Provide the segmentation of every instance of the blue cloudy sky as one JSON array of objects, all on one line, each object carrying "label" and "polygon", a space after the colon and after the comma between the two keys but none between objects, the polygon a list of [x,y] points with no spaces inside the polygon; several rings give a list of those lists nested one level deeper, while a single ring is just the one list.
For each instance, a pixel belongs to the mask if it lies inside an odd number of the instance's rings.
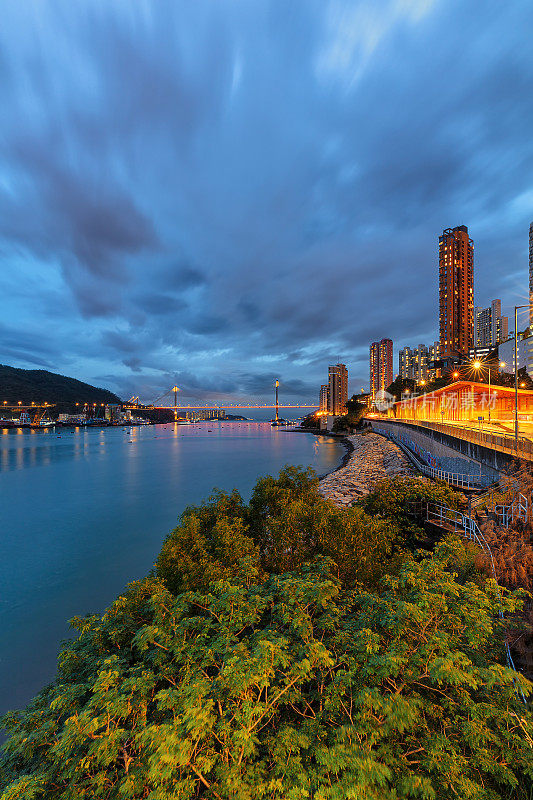
[{"label": "blue cloudy sky", "polygon": [[266,395],[278,376],[290,397],[314,398],[331,362],[347,362],[352,391],[368,384],[368,344],[389,335],[397,347],[435,339],[437,322],[436,239],[444,227],[466,224],[475,243],[476,305],[500,296],[507,309],[526,298],[528,225],[533,218],[533,3],[529,0],[351,0],[17,0],[0,0],[0,292],[0,362],[27,368],[46,368],[150,400],[177,381],[186,396],[202,399]]}]

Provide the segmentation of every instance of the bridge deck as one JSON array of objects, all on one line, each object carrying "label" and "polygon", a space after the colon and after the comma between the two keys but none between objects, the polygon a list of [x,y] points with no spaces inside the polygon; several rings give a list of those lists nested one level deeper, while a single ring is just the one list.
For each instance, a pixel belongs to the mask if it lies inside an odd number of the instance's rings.
[{"label": "bridge deck", "polygon": [[[209,410],[214,409],[218,410],[255,409],[275,409],[276,404],[255,405],[233,404],[189,405],[173,405],[161,406],[149,405],[145,406],[129,404],[125,404],[123,408],[134,410],[183,410]],[[307,404],[283,404],[279,403],[277,408],[298,409],[317,409],[318,404],[309,405]]]}]

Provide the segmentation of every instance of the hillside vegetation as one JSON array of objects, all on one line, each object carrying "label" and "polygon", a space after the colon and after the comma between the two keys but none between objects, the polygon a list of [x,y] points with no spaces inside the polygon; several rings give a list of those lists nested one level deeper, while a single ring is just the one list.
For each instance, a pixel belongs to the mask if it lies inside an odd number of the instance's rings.
[{"label": "hillside vegetation", "polygon": [[20,400],[24,404],[33,402],[38,403],[46,402],[51,403],[119,403],[120,399],[115,394],[108,390],[96,387],[78,380],[44,370],[33,370],[16,368],[5,365],[0,365],[0,404],[6,401],[10,404],[17,404]]},{"label": "hillside vegetation", "polygon": [[197,800],[356,800],[530,800],[533,795],[533,717],[517,692],[530,697],[532,684],[506,666],[504,643],[506,620],[521,608],[522,596],[502,588],[476,568],[473,547],[450,535],[431,552],[415,550],[416,529],[405,530],[405,499],[446,500],[450,490],[415,478],[390,480],[361,506],[341,511],[319,496],[313,472],[289,468],[259,481],[247,505],[238,493],[216,492],[207,503],[186,510],[164,544],[152,575],[133,584],[104,614],[74,619],[79,636],[62,647],[57,677],[25,710],[7,715],[4,723],[10,734],[0,766],[1,800]]}]

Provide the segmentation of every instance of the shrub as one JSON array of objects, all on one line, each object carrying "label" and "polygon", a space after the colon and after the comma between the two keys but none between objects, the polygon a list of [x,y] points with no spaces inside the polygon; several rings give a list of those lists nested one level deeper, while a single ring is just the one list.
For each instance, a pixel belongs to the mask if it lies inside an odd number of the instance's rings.
[{"label": "shrub", "polygon": [[[533,788],[532,715],[516,700],[515,681],[528,693],[532,685],[504,666],[496,586],[457,585],[450,567],[461,544],[447,540],[430,558],[406,561],[397,577],[385,577],[378,593],[355,589],[343,593],[327,562],[319,561],[300,572],[261,577],[248,562],[233,578],[211,584],[208,591],[173,595],[158,580],[136,585],[103,616],[85,620],[78,639],[64,645],[57,681],[23,711],[8,715],[5,722],[12,735],[5,748],[3,800],[147,798],[162,800],[280,798],[419,798],[526,799]],[[515,609],[518,601],[505,591],[502,601],[507,612]],[[124,619],[137,621],[124,642]]]},{"label": "shrub", "polygon": [[346,797],[390,800],[464,798],[479,800],[530,800],[533,790],[533,717],[517,697],[517,689],[530,696],[532,684],[505,666],[505,619],[521,608],[521,597],[488,580],[481,584],[470,581],[472,554],[459,539],[449,536],[431,553],[403,554],[403,563],[392,562],[391,553],[407,500],[436,497],[449,504],[448,488],[409,478],[383,484],[384,496],[374,491],[364,507],[340,510],[320,497],[313,472],[286,467],[278,477],[259,480],[248,508],[237,493],[215,492],[209,502],[188,509],[165,542],[154,575],[135,583],[103,614],[72,620],[79,636],[63,645],[56,679],[23,710],[6,715],[3,722],[10,735],[0,759],[1,800],[141,800],[251,800],[258,797],[273,800],[342,800]]},{"label": "shrub", "polygon": [[392,553],[392,542],[395,532],[384,520],[372,518],[359,508],[341,510],[318,494],[318,482],[314,471],[286,467],[277,479],[270,476],[259,480],[250,500],[250,534],[259,549],[263,568],[268,572],[282,572],[295,570],[315,556],[325,556],[330,558],[334,574],[347,584],[354,581],[375,582],[387,567]]},{"label": "shrub", "polygon": [[228,579],[236,573],[241,559],[248,557],[258,567],[259,553],[248,533],[248,512],[238,492],[227,493],[216,489],[207,503],[188,507],[181,516],[180,523],[166,538],[156,563],[156,575],[163,579],[168,589],[174,592],[205,589],[214,581]]},{"label": "shrub", "polygon": [[360,500],[359,504],[366,513],[388,521],[394,529],[397,544],[401,543],[412,547],[418,538],[425,536],[424,531],[414,519],[413,514],[419,504],[423,504],[427,502],[445,505],[453,509],[459,509],[460,502],[458,494],[446,484],[442,482],[431,481],[427,478],[412,476],[398,476],[380,482],[375,486],[374,490]]}]

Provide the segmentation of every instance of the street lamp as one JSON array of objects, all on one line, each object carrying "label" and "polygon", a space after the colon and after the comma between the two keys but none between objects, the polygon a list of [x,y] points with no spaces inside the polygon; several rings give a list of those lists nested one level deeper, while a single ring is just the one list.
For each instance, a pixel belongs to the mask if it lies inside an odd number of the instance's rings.
[{"label": "street lamp", "polygon": [[[488,397],[489,401],[488,406],[488,421],[490,426],[491,420],[491,410],[490,412],[491,404],[491,369],[488,365]],[[475,360],[472,364],[472,366],[476,371],[480,369],[482,365],[481,361]]]},{"label": "street lamp", "polygon": [[[486,364],[488,371],[488,394],[489,398],[488,413],[488,419],[489,425],[491,422],[491,366]],[[483,365],[481,361],[475,360],[472,364],[472,366],[476,371],[480,369]],[[505,367],[505,362],[499,362],[498,370]]]},{"label": "street lamp", "polygon": [[514,330],[514,351],[515,395],[515,415],[514,413],[515,445],[516,449],[518,450],[518,334],[517,330],[518,324],[518,310],[526,308],[531,309],[531,302],[530,304],[517,306],[514,307],[514,319],[515,323]]}]

